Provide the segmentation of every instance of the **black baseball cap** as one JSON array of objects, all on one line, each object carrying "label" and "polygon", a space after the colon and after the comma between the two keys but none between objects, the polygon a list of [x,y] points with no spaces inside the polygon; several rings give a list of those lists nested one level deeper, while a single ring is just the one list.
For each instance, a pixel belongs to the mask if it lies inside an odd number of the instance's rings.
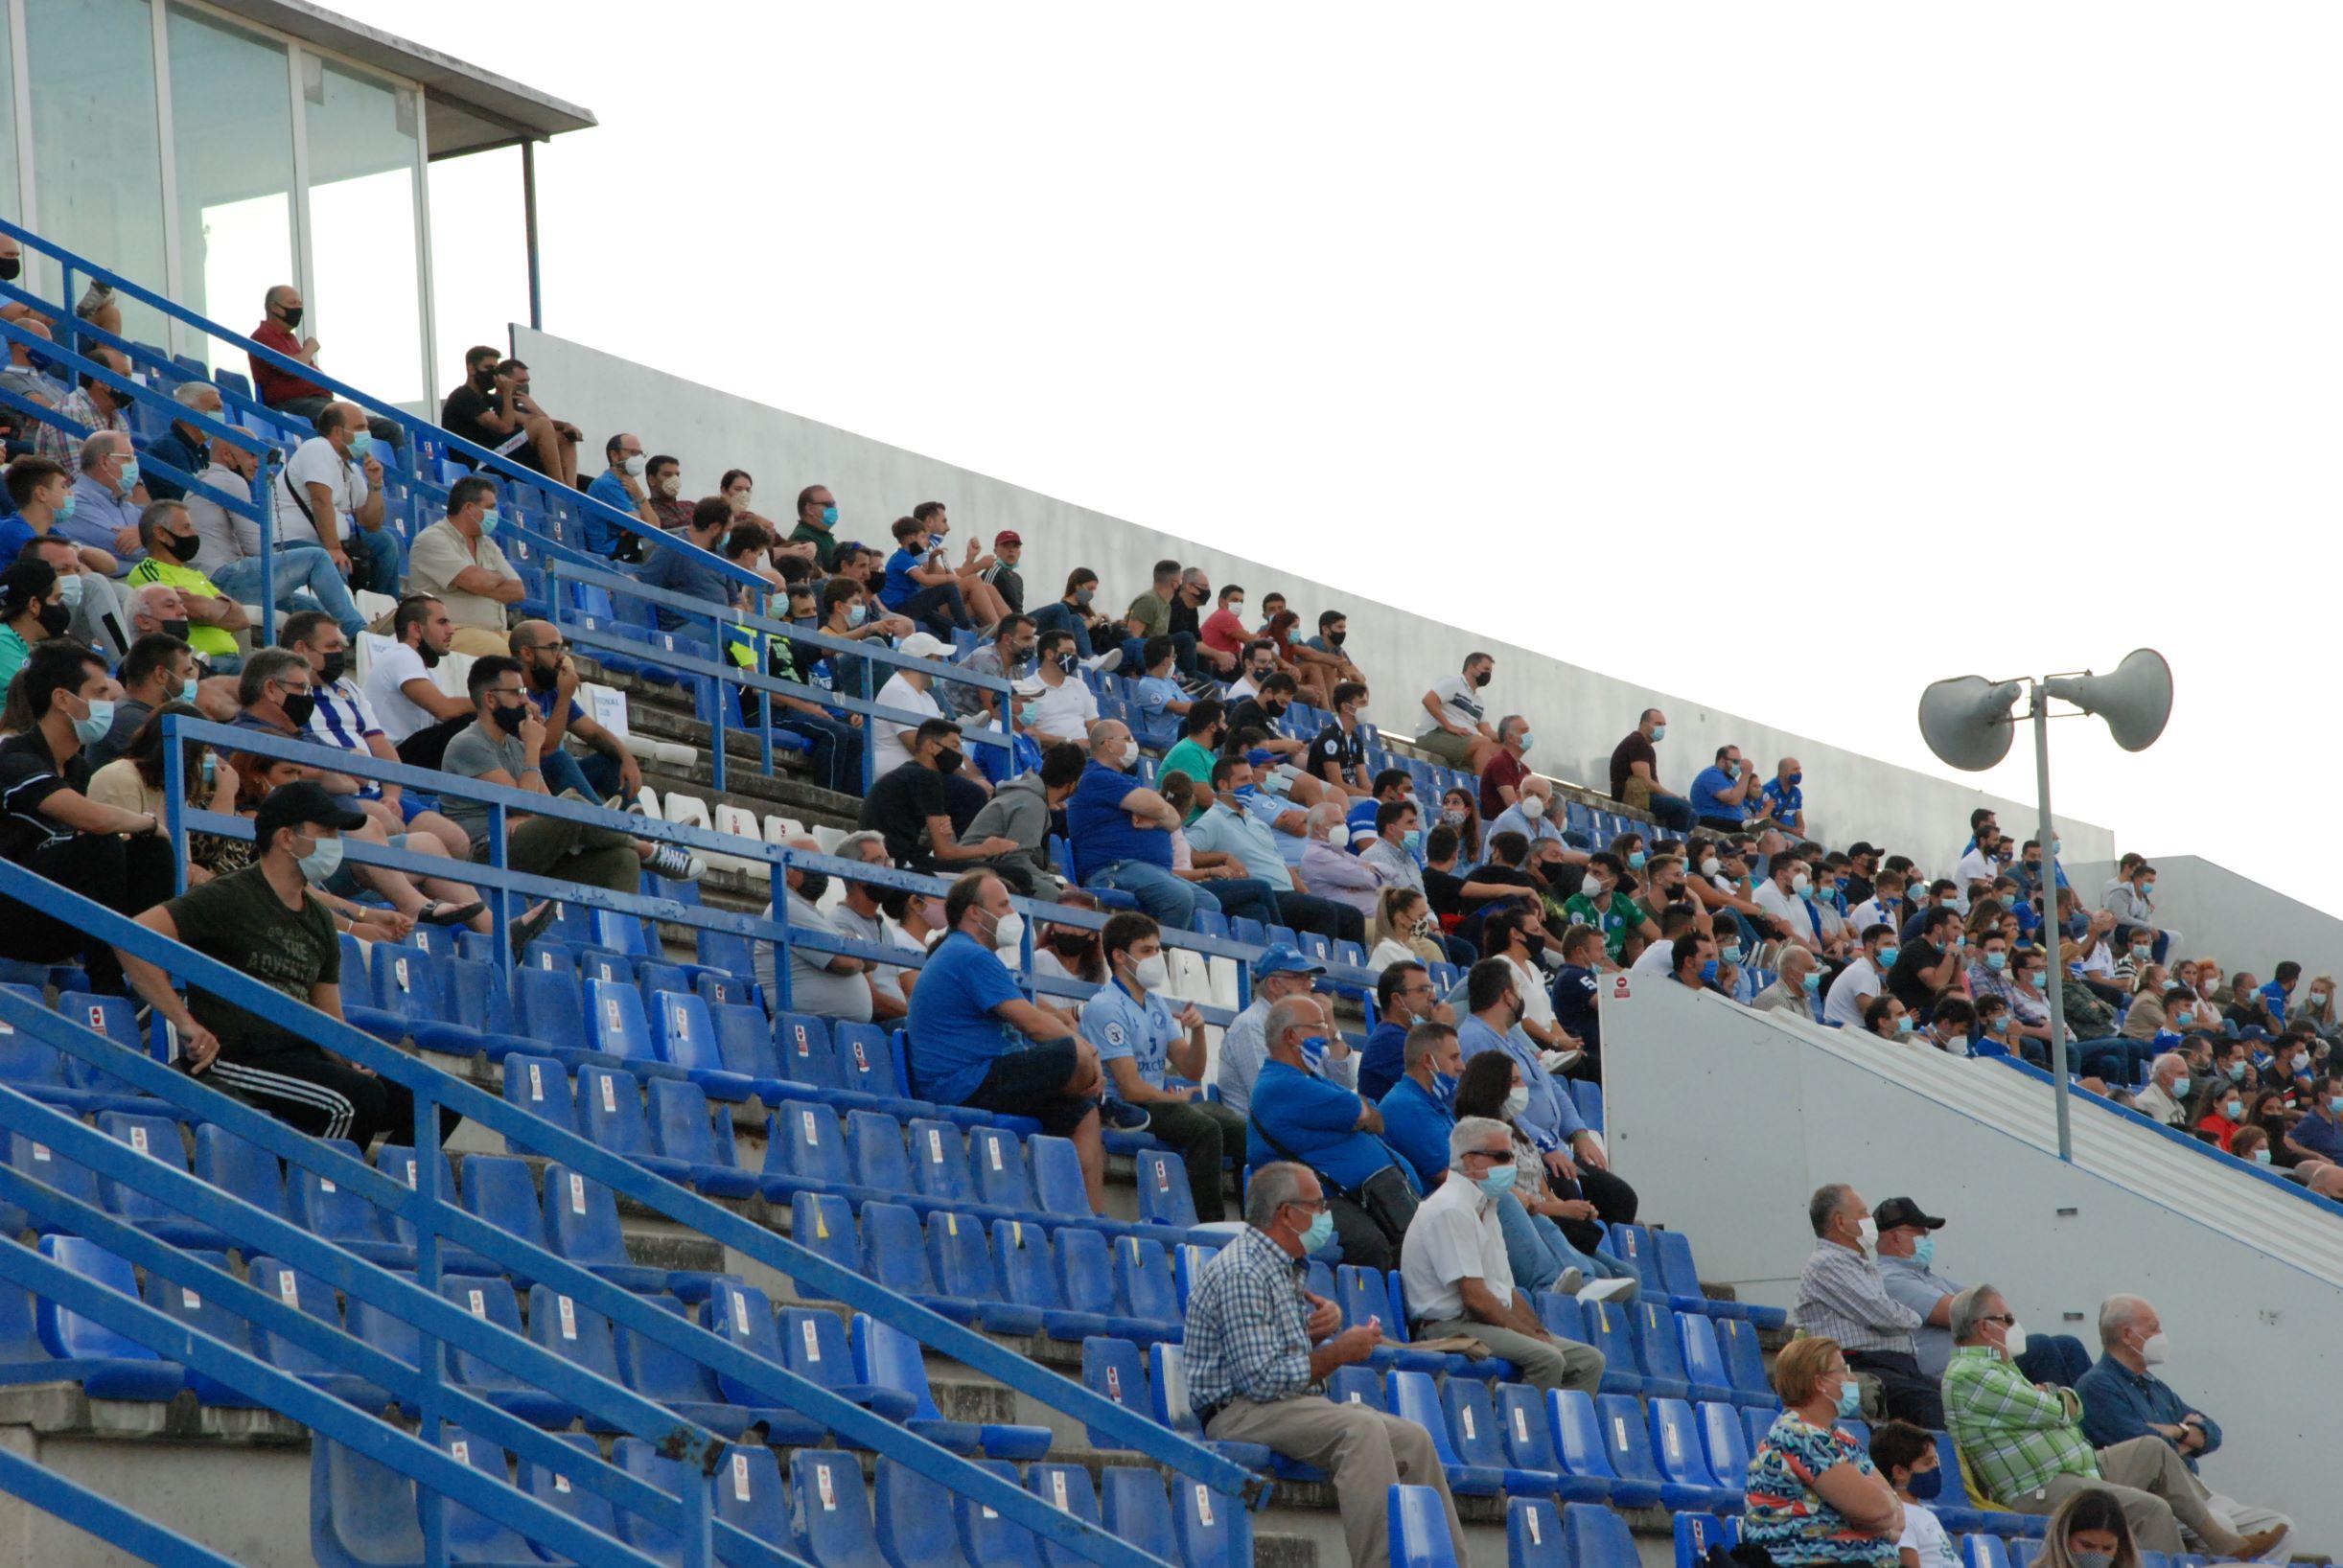
[{"label": "black baseball cap", "polygon": [[361,812],[344,807],[315,780],[296,780],[274,789],[261,803],[255,817],[256,842],[265,847],[277,829],[313,824],[349,832],[363,826],[367,819]]},{"label": "black baseball cap", "polygon": [[1946,1220],[1927,1214],[1909,1197],[1895,1197],[1884,1201],[1874,1209],[1873,1217],[1877,1229],[1882,1233],[1900,1227],[1915,1227],[1930,1231],[1940,1229],[1946,1224]]}]

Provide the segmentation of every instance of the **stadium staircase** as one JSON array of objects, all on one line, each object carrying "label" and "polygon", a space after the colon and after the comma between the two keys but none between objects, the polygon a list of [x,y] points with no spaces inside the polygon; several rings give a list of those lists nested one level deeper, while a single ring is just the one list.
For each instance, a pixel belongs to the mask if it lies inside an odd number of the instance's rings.
[{"label": "stadium staircase", "polygon": [[[409,944],[344,947],[344,1025],[4,863],[0,888],[411,1089],[419,1103],[413,1149],[358,1150],[307,1138],[174,1069],[122,999],[90,996],[78,970],[21,973],[0,990],[0,1563],[102,1562],[976,1564],[1340,1563],[1340,1534],[1325,1478],[1196,1433],[1179,1358],[1180,1301],[1220,1234],[1196,1229],[1177,1163],[1144,1136],[1117,1136],[1105,1217],[1089,1212],[1070,1145],[1021,1121],[915,1099],[896,1036],[800,1016],[753,985],[754,941],[909,960],[764,921],[772,883],[793,864],[937,891],[940,883],[782,848],[800,827],[834,845],[857,803],[802,781],[785,746],[736,720],[777,683],[682,644],[564,584],[595,566],[564,542],[594,507],[354,388],[335,389],[408,429],[390,485],[402,529],[430,519],[456,458],[493,470],[513,488],[516,547],[594,678],[617,691],[658,810],[639,819],[474,784],[499,832],[510,807],[627,826],[709,856],[709,877],[625,897],[481,866],[498,936],[420,930]],[[1611,1242],[1644,1281],[1635,1304],[1541,1301],[1555,1330],[1602,1346],[1612,1368],[1599,1394],[1541,1397],[1504,1367],[1407,1346],[1394,1279],[1313,1262],[1313,1287],[1398,1336],[1333,1391],[1422,1420],[1439,1441],[1480,1563],[1690,1561],[1737,1510],[1745,1453],[1773,1409],[1764,1364],[1781,1317],[1705,1286],[1682,1231],[1627,1226]],[[132,393],[142,440],[175,419],[282,449],[301,437],[221,370],[225,424],[192,416],[167,390],[202,366],[125,343],[145,381],[128,382],[60,340],[52,362]],[[1219,1025],[1245,1000],[1243,934],[1176,933],[1175,978]],[[233,353],[268,351],[12,223],[0,226],[77,277],[102,279]],[[298,758],[303,745],[174,719],[177,739]],[[516,960],[502,939],[522,901],[560,896],[557,923]],[[456,781],[336,753],[336,768],[451,794]],[[1345,1020],[1364,1026],[1357,956],[1328,953]],[[174,807],[170,830],[250,835],[246,821]],[[0,294],[66,320],[57,303],[0,283]],[[352,858],[410,865],[399,851],[359,846]],[[443,1149],[437,1109],[464,1118]]]}]

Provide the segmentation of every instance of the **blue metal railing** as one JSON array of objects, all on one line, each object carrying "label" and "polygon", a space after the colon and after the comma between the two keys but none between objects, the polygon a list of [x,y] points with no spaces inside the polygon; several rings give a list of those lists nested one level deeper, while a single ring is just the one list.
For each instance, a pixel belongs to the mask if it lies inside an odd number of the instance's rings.
[{"label": "blue metal railing", "polygon": [[[478,1337],[471,1318],[435,1295],[441,1240],[510,1265],[569,1295],[619,1326],[661,1342],[781,1404],[816,1417],[850,1441],[887,1455],[1110,1568],[1134,1568],[1154,1560],[875,1416],[448,1203],[440,1188],[439,1108],[443,1105],[502,1136],[509,1149],[540,1154],[809,1286],[824,1299],[840,1300],[1218,1489],[1237,1495],[1259,1490],[1242,1468],[714,1204],[478,1089],[13,865],[0,862],[0,896],[37,902],[56,917],[408,1089],[415,1096],[416,1186],[411,1188],[185,1075],[19,997],[0,992],[0,1017],[157,1097],[335,1182],[412,1225],[419,1240],[417,1280],[413,1284],[65,1118],[40,1127],[42,1141],[74,1159],[415,1324],[429,1346],[461,1338],[467,1349],[624,1429],[684,1440],[694,1457],[713,1460],[712,1436],[510,1335]],[[434,1350],[410,1386],[427,1417],[454,1407]],[[177,1278],[174,1250],[110,1231],[98,1237]],[[0,1125],[56,1114],[12,1094],[0,1099]],[[522,1433],[482,1418],[481,1432],[525,1449]],[[91,1310],[88,1316],[139,1338],[136,1328]],[[312,1335],[321,1353],[344,1348]]]}]

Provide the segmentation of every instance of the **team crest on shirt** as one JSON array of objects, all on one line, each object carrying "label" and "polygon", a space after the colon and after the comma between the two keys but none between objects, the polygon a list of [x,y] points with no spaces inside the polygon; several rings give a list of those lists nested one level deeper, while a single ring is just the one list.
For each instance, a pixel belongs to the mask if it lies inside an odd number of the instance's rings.
[{"label": "team crest on shirt", "polygon": [[1125,1032],[1123,1025],[1118,1022],[1111,1022],[1106,1025],[1104,1031],[1108,1045],[1118,1047],[1125,1044]]}]

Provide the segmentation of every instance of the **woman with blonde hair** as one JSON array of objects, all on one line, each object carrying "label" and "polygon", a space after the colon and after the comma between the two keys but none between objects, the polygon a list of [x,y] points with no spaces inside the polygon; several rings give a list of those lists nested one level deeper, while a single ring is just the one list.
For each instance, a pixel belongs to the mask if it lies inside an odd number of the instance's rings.
[{"label": "woman with blonde hair", "polygon": [[1863,1446],[1835,1424],[1859,1411],[1859,1387],[1837,1341],[1822,1335],[1796,1338],[1777,1356],[1772,1379],[1785,1405],[1749,1463],[1742,1540],[1764,1548],[1781,1568],[1895,1568],[1904,1524],[1904,1508]]},{"label": "woman with blonde hair", "polygon": [[1398,884],[1384,888],[1379,895],[1375,926],[1380,937],[1365,965],[1378,973],[1393,962],[1441,963],[1448,961],[1448,954],[1436,936],[1437,925],[1430,913],[1428,902],[1423,892]]},{"label": "woman with blonde hair", "polygon": [[2048,1516],[2044,1537],[2034,1558],[2035,1568],[2142,1568],[2142,1559],[2122,1508],[2112,1494],[2099,1488],[2077,1490],[2059,1504]]}]

